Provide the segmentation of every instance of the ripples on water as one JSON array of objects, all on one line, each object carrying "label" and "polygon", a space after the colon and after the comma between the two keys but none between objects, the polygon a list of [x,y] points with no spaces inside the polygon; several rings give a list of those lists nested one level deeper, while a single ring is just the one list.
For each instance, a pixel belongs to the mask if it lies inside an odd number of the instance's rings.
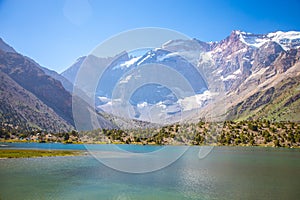
[{"label": "ripples on water", "polygon": [[[300,171],[300,151],[295,149],[287,149],[228,147],[216,147],[205,159],[197,159],[199,147],[192,147],[178,161],[163,169],[155,172],[140,174],[123,173],[107,167],[91,156],[12,159],[0,160],[0,199],[101,199],[125,200],[130,199],[224,199],[297,199],[300,195]],[[152,146],[139,146],[130,145],[121,147],[132,152],[152,151],[162,147]],[[51,149],[84,149],[84,146],[72,146],[57,144],[52,144]],[[50,148],[49,145],[41,146],[34,144],[33,146],[16,145],[21,148]]]}]

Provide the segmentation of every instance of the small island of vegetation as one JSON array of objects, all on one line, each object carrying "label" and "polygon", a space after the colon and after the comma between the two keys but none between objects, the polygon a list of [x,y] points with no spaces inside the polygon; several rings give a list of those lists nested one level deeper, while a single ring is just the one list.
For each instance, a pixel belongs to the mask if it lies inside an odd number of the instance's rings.
[{"label": "small island of vegetation", "polygon": [[82,152],[80,151],[62,150],[43,150],[25,149],[1,149],[0,154],[0,158],[25,158],[40,157],[44,157],[63,156],[73,156],[82,155]]}]

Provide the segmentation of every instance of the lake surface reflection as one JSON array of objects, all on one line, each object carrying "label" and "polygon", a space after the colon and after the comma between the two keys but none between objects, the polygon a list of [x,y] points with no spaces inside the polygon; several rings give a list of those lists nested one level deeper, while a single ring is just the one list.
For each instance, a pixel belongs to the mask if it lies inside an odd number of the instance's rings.
[{"label": "lake surface reflection", "polygon": [[[253,147],[215,147],[210,154],[203,159],[198,158],[199,147],[191,147],[184,155],[175,162],[167,167],[152,173],[134,174],[117,171],[104,165],[92,156],[38,158],[16,159],[6,159],[0,160],[0,199],[111,199],[115,200],[140,199],[257,199],[298,199],[300,195],[300,149],[267,148]],[[0,148],[27,148],[58,149],[84,149],[84,145],[40,144],[9,144],[9,146]],[[120,148],[136,152],[150,152],[162,148],[157,146],[145,146],[125,145]],[[105,144],[100,147],[105,149]]]}]

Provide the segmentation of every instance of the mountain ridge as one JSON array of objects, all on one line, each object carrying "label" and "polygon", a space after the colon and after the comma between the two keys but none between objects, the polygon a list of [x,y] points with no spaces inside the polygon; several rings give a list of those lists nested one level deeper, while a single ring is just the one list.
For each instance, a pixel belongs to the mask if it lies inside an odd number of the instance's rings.
[{"label": "mountain ridge", "polygon": [[[1,80],[0,95],[1,104],[0,111],[1,127],[5,129],[15,127],[11,130],[26,131],[41,130],[51,132],[67,132],[75,129],[75,122],[73,116],[72,103],[80,104],[80,110],[92,110],[92,106],[87,103],[87,95],[81,92],[82,96],[72,96],[73,86],[68,80],[56,72],[41,66],[31,58],[22,55],[15,51],[12,51],[6,43],[2,39],[4,50],[0,49],[0,76]],[[95,111],[98,122],[102,128],[118,128],[113,123],[102,116],[101,110]],[[89,121],[90,116],[76,117],[76,123],[85,124],[85,130],[89,130],[93,129],[93,125]]]},{"label": "mountain ridge", "polygon": [[[182,58],[198,68],[204,74],[207,81],[215,85],[210,92],[218,91],[217,82],[222,82],[226,96],[222,97],[224,101],[229,102],[226,106],[228,115],[234,107],[248,98],[252,93],[256,93],[257,88],[264,90],[269,87],[268,84],[275,84],[277,78],[284,79],[290,77],[294,77],[294,75],[287,76],[285,72],[292,68],[298,69],[300,40],[300,32],[296,31],[278,31],[265,34],[255,34],[234,30],[227,37],[220,41],[216,42],[203,42],[197,39],[187,40],[172,40],[165,43],[160,48],[149,51],[144,55],[139,58],[135,57],[126,59],[123,62],[128,69],[147,63],[155,62],[165,64],[166,61],[175,62],[181,62]],[[234,117],[230,113],[227,119],[237,119],[243,115],[234,115]],[[206,114],[205,107],[203,112],[197,113],[202,117]],[[263,106],[269,102],[264,101],[256,105]],[[109,97],[105,95],[99,98],[103,99]],[[103,103],[99,107],[106,109]],[[187,67],[183,62],[181,68]],[[205,102],[212,101],[208,98]],[[218,97],[208,97],[213,99]]]},{"label": "mountain ridge", "polygon": [[[108,58],[101,58],[93,55],[80,57],[74,65],[59,74],[41,66],[33,60],[18,53],[1,39],[0,44],[0,73],[1,82],[10,84],[2,84],[0,95],[2,104],[1,111],[2,122],[8,124],[13,118],[16,122],[13,126],[23,126],[27,129],[34,128],[39,128],[51,131],[65,131],[73,129],[75,125],[73,119],[71,94],[76,75],[82,64],[88,64],[89,69],[99,65],[103,67],[109,64],[109,70],[101,83],[103,87],[97,87],[96,96],[97,119],[102,123],[103,127],[118,128],[114,122],[119,121],[122,127],[130,128],[130,120],[119,118],[110,114],[109,109],[111,100],[107,94],[117,81],[129,81],[121,74],[144,64],[155,63],[167,65],[172,64],[174,69],[184,74],[196,74],[189,70],[195,68],[203,75],[207,88],[199,88],[195,96],[179,99],[161,96],[155,102],[147,102],[139,101],[134,103],[133,119],[138,121],[132,124],[137,127],[144,125],[137,120],[144,120],[143,116],[150,110],[145,107],[150,105],[166,109],[168,119],[177,119],[180,110],[195,121],[203,119],[213,109],[215,116],[223,116],[222,119],[234,120],[265,119],[276,121],[286,120],[291,121],[299,121],[300,105],[300,91],[299,87],[300,75],[300,32],[294,31],[283,32],[279,31],[266,34],[252,34],[241,31],[232,31],[229,36],[218,42],[203,42],[197,39],[168,41],[159,48],[150,50],[139,57],[132,56],[129,52],[122,52],[114,57]],[[189,75],[188,79],[193,83],[200,85],[200,78]],[[87,98],[94,96],[88,87],[83,90]],[[83,100],[78,99],[89,111],[93,106],[89,105]],[[198,103],[201,109],[197,110],[187,104]],[[12,101],[7,100],[9,95],[17,97]],[[214,95],[222,90],[223,96]],[[88,118],[79,123],[86,123]],[[168,97],[168,93],[160,92]],[[31,112],[34,119],[29,118]],[[163,119],[157,118],[158,123]],[[225,109],[227,113],[221,113]],[[87,130],[93,126],[87,126]],[[20,102],[24,102],[22,107]],[[3,117],[6,113],[8,117]],[[37,119],[42,119],[40,123]]]}]

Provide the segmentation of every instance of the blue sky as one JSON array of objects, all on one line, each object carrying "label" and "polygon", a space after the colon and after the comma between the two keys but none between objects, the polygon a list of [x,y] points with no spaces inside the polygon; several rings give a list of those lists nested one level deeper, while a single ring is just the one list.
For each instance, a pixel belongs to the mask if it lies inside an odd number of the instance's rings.
[{"label": "blue sky", "polygon": [[19,52],[32,58],[43,66],[61,72],[73,63],[77,58],[90,52],[102,41],[120,32],[136,28],[147,27],[159,27],[171,29],[181,32],[191,37],[206,41],[217,41],[225,38],[233,30],[241,30],[256,33],[263,33],[281,30],[285,31],[292,30],[300,30],[299,10],[300,0],[271,1],[259,0],[248,1],[236,0],[133,0],[12,0],[0,0],[0,36]]}]

